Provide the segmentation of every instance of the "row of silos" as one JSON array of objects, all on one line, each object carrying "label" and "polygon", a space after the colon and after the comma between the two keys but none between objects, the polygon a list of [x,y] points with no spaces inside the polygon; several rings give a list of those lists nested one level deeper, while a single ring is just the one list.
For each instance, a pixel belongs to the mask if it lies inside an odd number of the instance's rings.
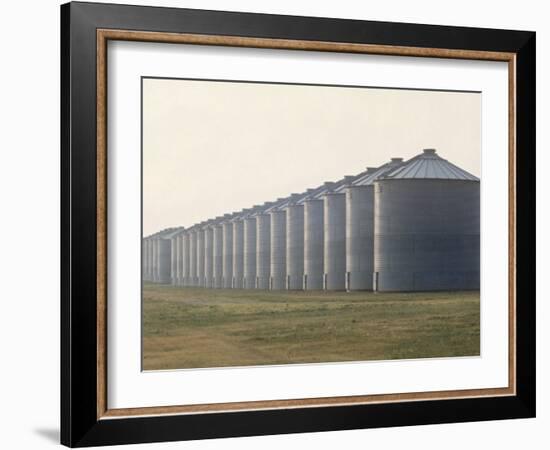
[{"label": "row of silos", "polygon": [[[434,150],[429,149],[407,161],[396,158],[378,168],[370,168],[354,176],[347,176],[336,182],[328,182],[314,189],[199,223],[187,229],[169,229],[144,239],[144,279],[156,282],[170,282],[175,285],[211,288],[259,289],[416,291],[429,290],[479,289],[479,179],[438,156]],[[171,253],[170,281],[164,276],[149,277],[149,258],[163,258],[167,248]],[[149,241],[159,242],[171,240],[169,247],[153,246],[151,251]]]},{"label": "row of silos", "polygon": [[161,283],[173,283],[175,279],[174,257],[176,250],[176,242],[173,238],[181,232],[184,228],[170,228],[156,233],[142,240],[142,267],[143,271],[142,276],[145,281]]}]

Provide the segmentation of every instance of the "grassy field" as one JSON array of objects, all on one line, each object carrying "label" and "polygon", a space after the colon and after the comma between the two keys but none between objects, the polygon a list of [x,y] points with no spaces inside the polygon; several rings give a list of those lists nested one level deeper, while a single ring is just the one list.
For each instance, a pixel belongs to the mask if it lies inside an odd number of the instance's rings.
[{"label": "grassy field", "polygon": [[479,355],[480,346],[479,309],[479,292],[397,293],[292,292],[276,291],[198,289],[145,284],[143,292],[143,366],[145,370],[278,364],[462,356]]}]

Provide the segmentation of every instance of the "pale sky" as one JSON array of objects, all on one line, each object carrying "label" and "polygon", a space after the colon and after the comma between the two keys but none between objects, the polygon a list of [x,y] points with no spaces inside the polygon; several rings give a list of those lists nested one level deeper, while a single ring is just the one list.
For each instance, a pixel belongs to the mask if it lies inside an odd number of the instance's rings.
[{"label": "pale sky", "polygon": [[201,221],[315,187],[326,181],[335,181],[346,175],[355,175],[369,166],[380,166],[392,157],[411,158],[426,148],[435,148],[440,156],[480,177],[481,125],[481,94],[387,89],[353,88],[180,80],[143,79],[143,233],[147,235],[170,226],[189,226]]}]

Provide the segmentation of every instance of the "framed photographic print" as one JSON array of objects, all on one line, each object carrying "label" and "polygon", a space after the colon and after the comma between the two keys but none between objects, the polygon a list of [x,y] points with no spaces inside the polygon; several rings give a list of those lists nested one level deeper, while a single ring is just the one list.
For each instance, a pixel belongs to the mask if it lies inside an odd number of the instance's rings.
[{"label": "framed photographic print", "polygon": [[70,447],[531,417],[535,414],[535,33],[531,32],[71,2],[61,7],[62,100],[62,194],[61,441]]}]

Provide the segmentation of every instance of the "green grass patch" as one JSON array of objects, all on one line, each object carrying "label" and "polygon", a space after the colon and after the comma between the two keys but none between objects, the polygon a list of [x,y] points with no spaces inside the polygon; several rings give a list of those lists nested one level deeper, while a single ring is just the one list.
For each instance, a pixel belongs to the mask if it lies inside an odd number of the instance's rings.
[{"label": "green grass patch", "polygon": [[145,284],[143,291],[143,366],[145,370],[303,363],[465,356],[479,355],[480,335],[479,292],[400,293],[267,291],[184,288]]}]

